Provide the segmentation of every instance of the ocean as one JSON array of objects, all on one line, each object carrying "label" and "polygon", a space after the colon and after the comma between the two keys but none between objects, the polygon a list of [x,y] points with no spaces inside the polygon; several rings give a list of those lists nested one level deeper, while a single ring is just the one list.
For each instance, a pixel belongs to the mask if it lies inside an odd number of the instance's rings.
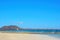
[{"label": "ocean", "polygon": [[47,30],[49,29],[45,30],[35,30],[31,29],[33,30],[3,30],[6,32],[35,32],[42,33],[40,32],[45,33],[51,33],[49,32],[54,33],[55,33],[59,32],[60,34],[60,30]]},{"label": "ocean", "polygon": [[45,34],[52,37],[60,38],[60,34]]}]

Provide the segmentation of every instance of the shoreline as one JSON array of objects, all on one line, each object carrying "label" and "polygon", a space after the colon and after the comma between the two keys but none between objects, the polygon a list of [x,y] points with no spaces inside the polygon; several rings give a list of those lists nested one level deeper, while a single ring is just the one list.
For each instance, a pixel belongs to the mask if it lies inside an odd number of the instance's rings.
[{"label": "shoreline", "polygon": [[7,31],[0,31],[0,33],[17,33],[28,34],[60,34],[60,32],[55,32],[57,33],[51,32],[19,32],[11,31],[13,32]]}]

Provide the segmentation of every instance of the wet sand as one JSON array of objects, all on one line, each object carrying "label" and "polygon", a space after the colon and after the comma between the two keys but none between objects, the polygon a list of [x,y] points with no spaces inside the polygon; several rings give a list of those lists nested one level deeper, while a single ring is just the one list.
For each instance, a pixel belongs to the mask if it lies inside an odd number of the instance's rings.
[{"label": "wet sand", "polygon": [[20,33],[0,33],[0,40],[60,40],[59,38],[55,38],[47,35],[39,34],[32,34]]}]

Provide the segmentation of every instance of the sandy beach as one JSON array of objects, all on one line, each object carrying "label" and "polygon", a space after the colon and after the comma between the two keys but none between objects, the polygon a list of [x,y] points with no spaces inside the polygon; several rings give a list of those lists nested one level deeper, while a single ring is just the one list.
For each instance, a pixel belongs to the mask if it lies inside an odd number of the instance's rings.
[{"label": "sandy beach", "polygon": [[59,38],[55,38],[47,35],[39,34],[29,34],[17,33],[0,33],[0,40],[60,40]]}]

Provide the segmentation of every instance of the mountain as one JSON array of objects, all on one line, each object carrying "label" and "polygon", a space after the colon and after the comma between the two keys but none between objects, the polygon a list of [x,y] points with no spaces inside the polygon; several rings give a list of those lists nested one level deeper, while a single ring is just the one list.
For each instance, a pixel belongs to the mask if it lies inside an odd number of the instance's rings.
[{"label": "mountain", "polygon": [[11,26],[4,26],[1,28],[0,29],[0,30],[4,30],[2,31],[7,30],[20,30],[22,28],[18,28],[20,27],[13,25],[9,25]]}]

